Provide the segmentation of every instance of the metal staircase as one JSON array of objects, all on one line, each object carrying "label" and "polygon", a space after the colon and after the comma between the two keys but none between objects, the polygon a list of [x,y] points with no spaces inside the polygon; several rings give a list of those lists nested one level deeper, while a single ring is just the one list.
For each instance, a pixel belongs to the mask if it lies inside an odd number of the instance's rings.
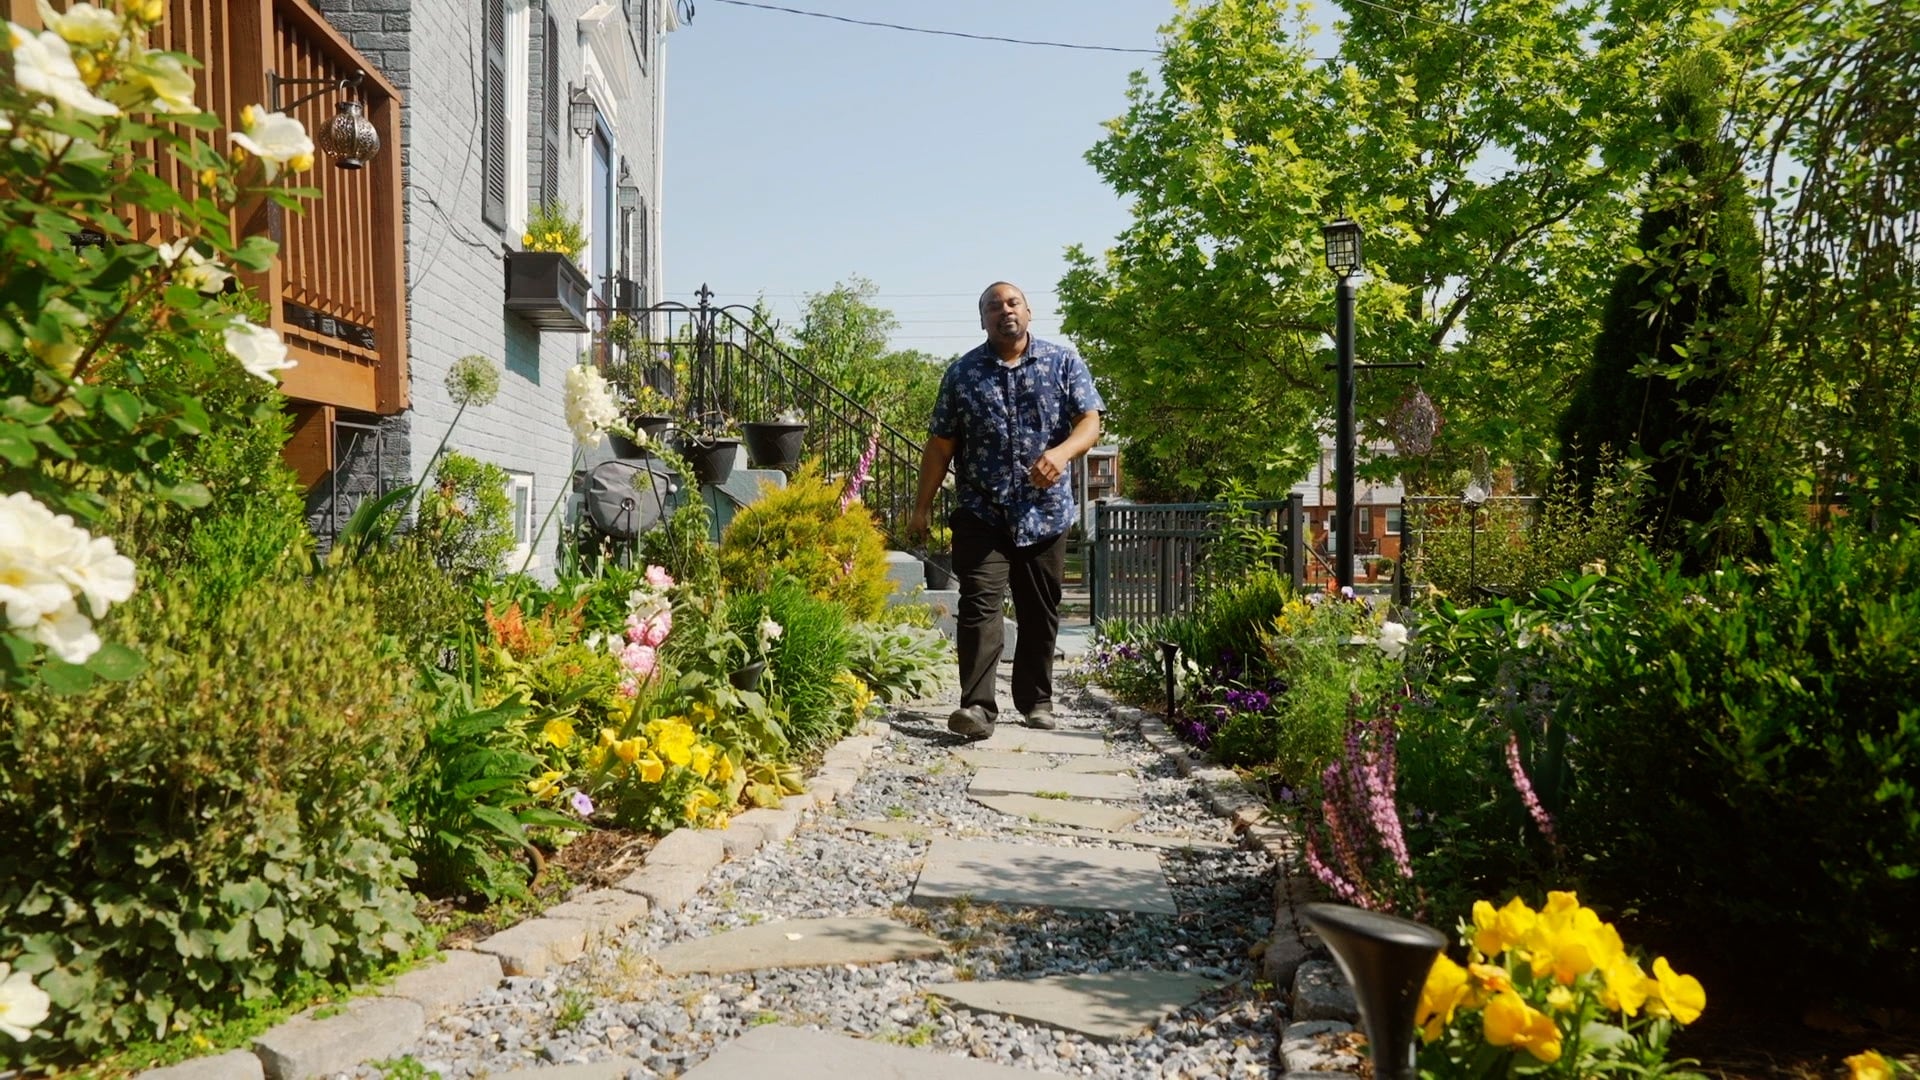
[{"label": "metal staircase", "polygon": [[[609,326],[624,317],[628,321],[623,331],[599,335],[609,345],[600,359],[615,388],[649,387],[675,400],[673,419],[684,435],[700,437],[735,423],[773,421],[785,410],[798,410],[807,421],[806,458],[820,460],[825,476],[850,479],[864,453],[873,446],[874,459],[860,497],[892,547],[904,549],[906,528],[915,501],[923,439],[895,428],[783,348],[759,312],[745,305],[715,306],[712,292],[703,284],[695,307],[673,302],[644,307],[604,309]],[[932,521],[944,523],[953,506],[950,483],[937,494]],[[933,556],[944,566],[950,565],[945,552]]]}]

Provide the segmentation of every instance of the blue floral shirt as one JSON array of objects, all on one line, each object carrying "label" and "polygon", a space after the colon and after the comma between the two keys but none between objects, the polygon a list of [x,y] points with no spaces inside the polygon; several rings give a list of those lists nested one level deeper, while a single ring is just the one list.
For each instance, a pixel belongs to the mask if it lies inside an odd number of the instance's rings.
[{"label": "blue floral shirt", "polygon": [[1029,346],[1016,365],[1007,367],[985,342],[947,367],[928,429],[931,435],[958,440],[954,462],[959,506],[987,523],[1011,528],[1016,545],[1033,544],[1064,533],[1073,522],[1075,503],[1067,476],[1045,490],[1032,484],[1028,470],[1045,450],[1065,440],[1082,414],[1106,409],[1085,362],[1072,348],[1029,336]]}]

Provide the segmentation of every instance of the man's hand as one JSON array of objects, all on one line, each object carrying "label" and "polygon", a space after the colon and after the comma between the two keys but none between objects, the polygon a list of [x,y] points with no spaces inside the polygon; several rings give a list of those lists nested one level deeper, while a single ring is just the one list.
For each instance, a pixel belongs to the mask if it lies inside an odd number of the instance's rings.
[{"label": "man's hand", "polygon": [[1030,480],[1037,487],[1044,489],[1052,487],[1067,473],[1071,460],[1069,453],[1061,447],[1055,447],[1047,450],[1034,462],[1029,471]]},{"label": "man's hand", "polygon": [[916,507],[912,513],[906,526],[906,537],[910,543],[925,546],[930,532],[930,510]]}]

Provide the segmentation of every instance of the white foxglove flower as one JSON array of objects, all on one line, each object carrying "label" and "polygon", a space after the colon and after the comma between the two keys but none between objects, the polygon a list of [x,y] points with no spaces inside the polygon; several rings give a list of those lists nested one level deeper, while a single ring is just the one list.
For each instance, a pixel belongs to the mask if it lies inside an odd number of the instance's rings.
[{"label": "white foxglove flower", "polygon": [[64,13],[57,11],[45,0],[38,0],[37,7],[43,23],[48,29],[70,44],[88,50],[97,50],[119,43],[124,35],[122,20],[116,13],[85,2],[75,3]]},{"label": "white foxglove flower", "polygon": [[592,447],[608,427],[619,420],[620,413],[606,380],[596,369],[582,363],[568,370],[565,385],[565,401],[566,421],[577,444],[583,449]]},{"label": "white foxglove flower", "polygon": [[44,1021],[49,1014],[50,996],[35,986],[26,972],[13,972],[8,963],[0,962],[0,1031],[19,1041],[24,1041],[30,1037],[33,1026]]},{"label": "white foxglove flower", "polygon": [[7,22],[9,40],[14,59],[14,75],[17,85],[23,90],[47,97],[78,112],[101,116],[117,116],[120,111],[117,106],[94,95],[82,77],[74,61],[68,42],[51,29],[36,35],[18,24]]},{"label": "white foxglove flower", "polygon": [[296,119],[277,112],[270,112],[260,105],[250,105],[242,111],[242,131],[229,133],[233,142],[262,160],[267,181],[274,180],[282,166],[299,172],[310,168],[313,162],[314,144],[302,124]]},{"label": "white foxglove flower", "polygon": [[296,366],[296,362],[289,359],[287,347],[278,333],[271,329],[254,325],[244,319],[236,319],[223,331],[226,347],[248,373],[268,382],[277,382],[276,372]]},{"label": "white foxglove flower", "polygon": [[1376,645],[1389,659],[1401,659],[1408,643],[1408,630],[1405,625],[1395,622],[1389,621],[1382,624]]}]

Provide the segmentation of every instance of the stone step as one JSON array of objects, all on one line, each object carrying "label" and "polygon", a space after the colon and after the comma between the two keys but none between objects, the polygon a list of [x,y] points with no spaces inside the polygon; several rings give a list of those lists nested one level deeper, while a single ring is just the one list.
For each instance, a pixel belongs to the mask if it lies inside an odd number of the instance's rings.
[{"label": "stone step", "polygon": [[911,898],[921,904],[964,900],[1024,907],[1053,907],[1176,915],[1179,909],[1155,855],[1149,852],[939,839],[930,844]]}]

